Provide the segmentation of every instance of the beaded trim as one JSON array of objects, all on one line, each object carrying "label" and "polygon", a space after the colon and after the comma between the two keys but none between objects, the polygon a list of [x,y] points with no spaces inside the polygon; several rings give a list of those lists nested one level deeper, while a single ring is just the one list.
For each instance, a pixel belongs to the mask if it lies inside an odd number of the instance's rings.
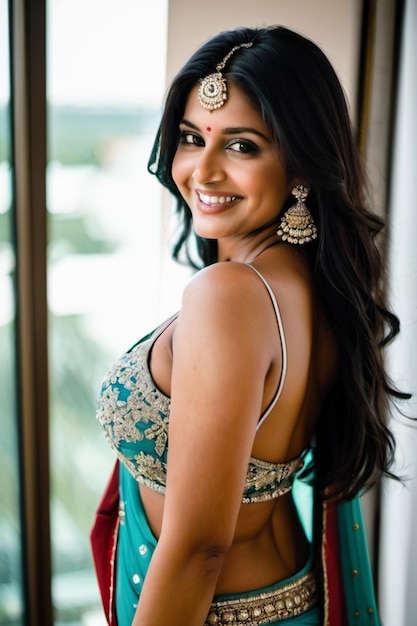
[{"label": "beaded trim", "polygon": [[293,581],[270,591],[263,592],[249,597],[213,602],[204,626],[227,626],[231,624],[244,624],[248,626],[260,626],[291,618],[303,614],[318,605],[318,592],[314,574],[310,572]]},{"label": "beaded trim", "polygon": [[251,457],[249,463],[242,503],[253,503],[269,501],[285,494],[291,491],[294,481],[296,473],[303,467],[304,462],[301,456],[286,463],[274,463],[258,459]]}]

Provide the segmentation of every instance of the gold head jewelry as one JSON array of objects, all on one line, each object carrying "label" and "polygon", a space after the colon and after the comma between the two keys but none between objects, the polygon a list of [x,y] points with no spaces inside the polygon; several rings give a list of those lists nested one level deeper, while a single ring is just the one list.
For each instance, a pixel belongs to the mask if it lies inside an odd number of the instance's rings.
[{"label": "gold head jewelry", "polygon": [[230,51],[216,67],[216,72],[209,75],[202,79],[198,91],[198,99],[201,106],[210,111],[216,110],[224,105],[228,97],[226,80],[221,72],[230,58],[236,51],[242,48],[247,48],[252,47],[253,42],[248,42],[233,47]]},{"label": "gold head jewelry", "polygon": [[305,244],[317,238],[317,229],[312,216],[305,203],[307,197],[310,189],[304,186],[297,186],[292,189],[292,193],[295,197],[297,201],[295,205],[291,206],[284,214],[281,220],[277,235],[281,236],[282,240],[294,244]]}]

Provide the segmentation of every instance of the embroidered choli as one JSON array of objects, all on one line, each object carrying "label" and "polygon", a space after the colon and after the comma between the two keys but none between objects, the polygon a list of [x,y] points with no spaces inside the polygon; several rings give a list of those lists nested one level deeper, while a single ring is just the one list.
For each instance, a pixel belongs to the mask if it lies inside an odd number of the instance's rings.
[{"label": "embroidered choli", "polygon": [[[173,320],[175,316],[138,342],[115,363],[103,382],[97,408],[97,417],[104,429],[106,437],[122,462],[137,481],[160,493],[165,494],[166,484],[170,399],[157,388],[152,378],[149,367],[149,354],[153,344],[157,338]],[[275,463],[250,457],[241,503],[251,503],[271,500],[291,490],[295,475],[303,467],[303,455],[285,463]],[[258,427],[263,423],[275,404],[280,394],[285,376],[286,364],[286,351],[281,319],[275,298],[264,278],[260,275],[267,287],[274,305],[281,337],[283,364],[280,384],[273,400],[259,420]]]}]

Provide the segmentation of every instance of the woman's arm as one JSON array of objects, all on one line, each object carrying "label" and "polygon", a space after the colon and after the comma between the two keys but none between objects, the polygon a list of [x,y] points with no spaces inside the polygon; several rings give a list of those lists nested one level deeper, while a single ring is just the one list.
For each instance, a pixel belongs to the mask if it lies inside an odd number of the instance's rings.
[{"label": "woman's arm", "polygon": [[174,336],[167,486],[161,535],[146,577],[133,626],[201,626],[207,616],[224,557],[233,540],[247,468],[262,404],[264,381],[274,355],[279,354],[279,344],[271,341],[271,329],[276,328],[273,310],[266,290],[250,269],[238,264],[213,265],[196,276],[186,289]]}]

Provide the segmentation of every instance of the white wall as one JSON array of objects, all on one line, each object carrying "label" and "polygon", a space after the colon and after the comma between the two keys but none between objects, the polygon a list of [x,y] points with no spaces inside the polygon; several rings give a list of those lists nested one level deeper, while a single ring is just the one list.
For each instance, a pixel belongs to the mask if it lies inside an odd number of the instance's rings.
[{"label": "white wall", "polygon": [[360,32],[361,0],[169,0],[167,81],[169,81],[196,48],[213,35],[223,30],[240,26],[263,26],[273,24],[280,24],[291,28],[312,39],[324,50],[337,71],[351,102],[355,103]]},{"label": "white wall", "polygon": [[[399,338],[388,351],[391,376],[403,390],[411,392],[414,398],[402,408],[408,416],[417,417],[417,360],[416,356],[417,338],[417,201],[415,190],[417,179],[417,73],[416,69],[417,47],[417,3],[413,0],[407,0],[403,36],[392,179],[392,191],[390,201],[390,268],[391,298],[402,324]],[[383,501],[380,558],[380,606],[383,623],[387,626],[413,626],[417,624],[417,595],[416,590],[417,568],[417,425],[396,413],[391,423],[398,441],[398,450],[395,471],[408,478],[404,487],[391,481],[385,484]]]}]

